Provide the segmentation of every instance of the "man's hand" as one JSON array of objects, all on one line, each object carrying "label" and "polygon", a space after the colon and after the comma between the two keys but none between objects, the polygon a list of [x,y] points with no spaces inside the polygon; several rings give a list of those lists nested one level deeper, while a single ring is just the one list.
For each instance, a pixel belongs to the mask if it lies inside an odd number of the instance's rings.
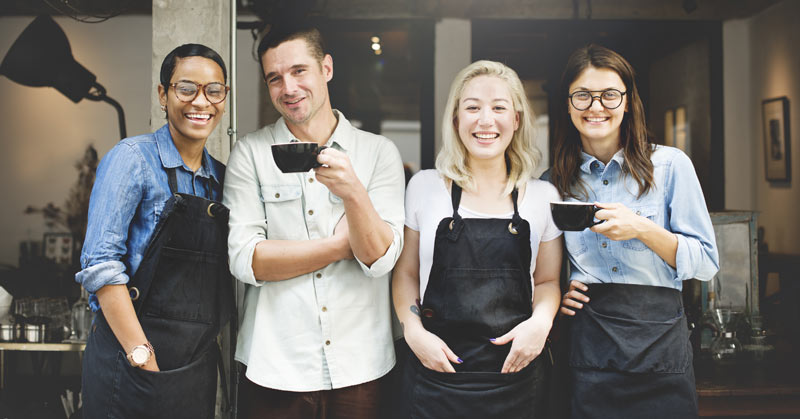
[{"label": "man's hand", "polygon": [[317,161],[324,166],[315,168],[316,179],[323,184],[334,194],[344,200],[350,199],[356,196],[360,193],[366,193],[365,188],[356,175],[352,167],[349,157],[344,153],[333,148],[327,148],[318,155]]}]

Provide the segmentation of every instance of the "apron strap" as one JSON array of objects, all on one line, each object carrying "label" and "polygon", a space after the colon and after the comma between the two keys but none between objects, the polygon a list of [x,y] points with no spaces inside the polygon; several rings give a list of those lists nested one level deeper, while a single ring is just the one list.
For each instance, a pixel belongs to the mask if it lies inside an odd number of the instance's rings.
[{"label": "apron strap", "polygon": [[460,205],[460,202],[462,194],[462,188],[454,181],[452,181],[451,194],[451,199],[453,211],[453,219],[458,221],[461,217],[458,213],[458,209]]},{"label": "apron strap", "polygon": [[173,168],[168,168],[166,169],[168,176],[168,182],[171,194],[174,195],[178,192],[176,172],[176,170],[173,166]]},{"label": "apron strap", "polygon": [[514,209],[514,213],[512,219],[512,226],[515,227],[521,223],[522,219],[519,213],[518,206],[518,190],[516,187],[511,191],[513,205]]},{"label": "apron strap", "polygon": [[460,233],[463,228],[463,222],[462,217],[458,214],[458,210],[462,194],[462,189],[455,181],[451,181],[451,199],[453,210],[453,215],[449,225],[449,231],[447,235],[448,239],[453,242],[457,241]]}]

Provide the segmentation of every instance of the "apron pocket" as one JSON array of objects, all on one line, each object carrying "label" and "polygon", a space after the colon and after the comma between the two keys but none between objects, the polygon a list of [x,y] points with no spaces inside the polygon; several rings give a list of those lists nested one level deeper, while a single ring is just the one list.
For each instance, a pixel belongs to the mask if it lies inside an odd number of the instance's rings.
[{"label": "apron pocket", "polygon": [[225,260],[222,256],[213,253],[193,251],[165,246],[162,250],[158,266],[151,283],[151,287],[147,294],[143,309],[144,314],[177,320],[198,322],[211,324],[215,318],[218,308],[215,304],[208,304],[208,302],[216,302],[216,288],[207,285],[217,283],[220,272],[218,268],[221,260]]},{"label": "apron pocket", "polygon": [[122,418],[202,419],[214,417],[214,408],[216,396],[217,378],[216,363],[219,355],[216,347],[212,347],[196,361],[177,369],[157,372],[148,371],[133,367],[129,363],[124,353],[119,351],[117,356],[116,375],[114,382],[114,393],[109,417]]},{"label": "apron pocket", "polygon": [[412,368],[417,369],[416,382],[411,399],[411,418],[497,418],[501,417],[518,418],[526,418],[533,416],[535,387],[535,362],[519,372],[506,374],[491,372],[474,372],[444,373],[425,368],[415,357]]},{"label": "apron pocket", "polygon": [[663,321],[644,320],[611,316],[599,313],[587,303],[572,320],[570,335],[572,339],[569,364],[573,367],[586,368],[633,373],[685,373],[691,362],[688,341],[688,329],[683,314]]},{"label": "apron pocket", "polygon": [[[518,269],[487,269],[451,268],[446,271],[442,294],[434,298],[441,301],[441,308],[432,308],[446,324],[448,329],[461,327],[472,331],[472,335],[484,336],[491,338],[503,335],[531,315],[532,307],[530,286],[531,282],[529,275]],[[425,308],[430,298],[426,291]]]}]

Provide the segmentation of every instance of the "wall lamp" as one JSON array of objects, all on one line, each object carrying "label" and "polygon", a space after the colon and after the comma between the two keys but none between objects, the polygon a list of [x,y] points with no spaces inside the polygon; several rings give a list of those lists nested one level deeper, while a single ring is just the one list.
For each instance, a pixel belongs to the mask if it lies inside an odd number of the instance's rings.
[{"label": "wall lamp", "polygon": [[119,103],[106,95],[106,89],[96,81],[96,76],[73,59],[69,42],[64,32],[49,15],[40,15],[25,29],[11,47],[0,65],[0,73],[17,83],[33,87],[53,87],[76,103],[84,98],[94,101],[105,101],[117,109],[120,135],[122,139],[126,137],[124,111]]}]

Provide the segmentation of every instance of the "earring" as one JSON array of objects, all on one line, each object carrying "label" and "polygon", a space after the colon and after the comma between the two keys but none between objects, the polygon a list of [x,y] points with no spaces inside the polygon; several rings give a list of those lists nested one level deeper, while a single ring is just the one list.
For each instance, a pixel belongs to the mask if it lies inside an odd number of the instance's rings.
[{"label": "earring", "polygon": [[166,111],[166,105],[161,105],[161,107],[160,107],[162,111]]}]

